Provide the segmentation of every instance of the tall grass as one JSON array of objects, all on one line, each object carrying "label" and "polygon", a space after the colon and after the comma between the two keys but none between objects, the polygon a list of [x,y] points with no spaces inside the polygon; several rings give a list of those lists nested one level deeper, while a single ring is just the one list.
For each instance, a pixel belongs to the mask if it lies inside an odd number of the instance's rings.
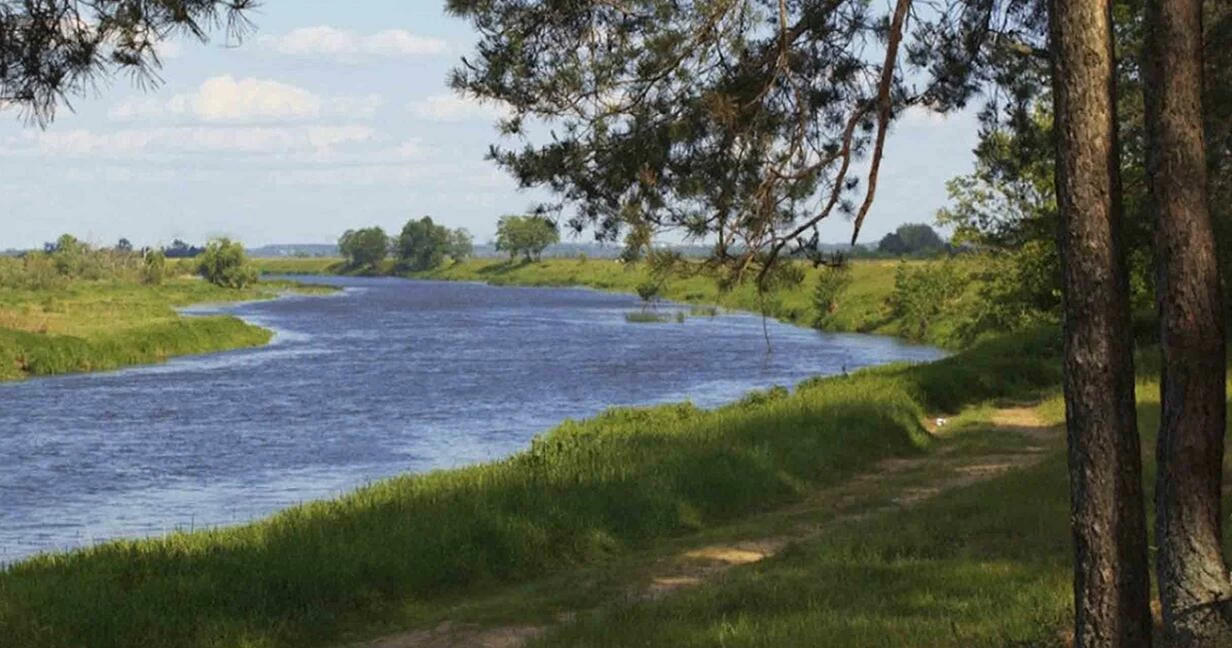
[{"label": "tall grass", "polygon": [[211,317],[176,320],[120,330],[114,333],[85,338],[62,335],[48,335],[0,328],[0,368],[0,379],[108,370],[134,365],[161,362],[171,357],[258,346],[268,343],[272,335],[269,331],[249,325],[234,317]]},{"label": "tall grass", "polygon": [[[114,542],[78,552],[37,557],[10,567],[0,578],[0,635],[16,646],[167,646],[299,646],[326,643],[356,624],[369,623],[501,583],[518,582],[641,547],[659,538],[701,529],[744,514],[797,500],[815,486],[836,482],[882,458],[926,453],[930,439],[918,423],[925,410],[957,406],[985,395],[1019,395],[1055,381],[1056,373],[1043,365],[1009,376],[999,373],[1016,360],[1006,355],[1033,343],[1031,339],[984,346],[934,366],[890,368],[805,383],[789,394],[784,388],[753,394],[739,403],[707,412],[686,404],[644,409],[615,409],[589,421],[567,422],[536,440],[529,449],[506,460],[474,467],[387,480],[336,500],[307,504],[254,524],[139,541]],[[969,363],[970,372],[945,370]]]},{"label": "tall grass", "polygon": [[289,257],[287,258],[252,258],[251,262],[261,274],[270,275],[327,275],[340,273],[346,269],[346,262],[340,258],[318,257]]},{"label": "tall grass", "polygon": [[130,365],[158,362],[174,356],[212,352],[256,346],[267,343],[271,333],[231,317],[183,318],[174,309],[192,304],[269,298],[294,286],[283,283],[269,283],[245,290],[226,290],[195,279],[173,279],[157,286],[122,280],[70,280],[51,288],[33,289],[0,288],[0,380],[65,373],[113,369]]},{"label": "tall grass", "polygon": [[1009,473],[990,482],[948,492],[914,508],[828,529],[826,534],[788,549],[777,557],[664,601],[616,604],[531,644],[536,648],[627,647],[644,646],[762,648],[789,646],[895,648],[1063,648],[1060,632],[1072,619],[1072,576],[1065,458],[1059,451],[1038,466]]}]

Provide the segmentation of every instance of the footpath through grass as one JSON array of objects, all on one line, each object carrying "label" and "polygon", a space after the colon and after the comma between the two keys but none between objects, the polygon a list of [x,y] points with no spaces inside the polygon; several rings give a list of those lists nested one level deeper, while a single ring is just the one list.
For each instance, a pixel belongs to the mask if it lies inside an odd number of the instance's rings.
[{"label": "footpath through grass", "polygon": [[1046,331],[989,343],[932,365],[890,367],[806,382],[793,391],[772,390],[710,412],[683,405],[613,411],[589,421],[566,423],[535,441],[530,449],[498,463],[384,481],[337,500],[306,504],[252,525],[144,540],[117,542],[74,553],[42,556],[12,566],[0,575],[0,635],[15,646],[166,647],[323,645],[410,618],[432,618],[462,597],[614,560],[668,539],[683,537],[802,500],[821,486],[836,484],[886,458],[928,453],[931,439],[919,423],[925,412],[953,411],[988,398],[1031,395],[1059,380],[1057,334]]},{"label": "footpath through grass", "polygon": [[[724,578],[660,601],[622,599],[592,611],[528,644],[532,648],[573,648],[658,646],[751,648],[793,646],[834,647],[1060,647],[1072,644],[1072,572],[1067,473],[1063,436],[1057,435],[1041,463],[964,489],[948,491],[921,505],[842,524],[761,563],[732,571]],[[1148,503],[1152,501],[1155,467],[1153,448],[1160,415],[1158,376],[1152,354],[1143,357],[1137,390],[1140,433],[1143,441]],[[1005,443],[1005,437],[989,435],[983,411],[976,410],[958,422],[966,428],[954,440],[982,445],[981,453]],[[1061,426],[1064,419],[1063,401],[1056,395],[1035,409],[1043,421]],[[1226,531],[1225,546],[1232,547],[1232,532]]]},{"label": "footpath through grass", "polygon": [[205,317],[182,317],[175,309],[195,304],[267,299],[293,287],[285,283],[264,283],[241,291],[219,288],[198,279],[174,278],[157,287],[126,281],[73,281],[52,289],[32,290],[0,288],[0,381],[36,376],[104,370],[163,361],[171,357],[259,346],[268,342],[272,333],[229,316]]}]

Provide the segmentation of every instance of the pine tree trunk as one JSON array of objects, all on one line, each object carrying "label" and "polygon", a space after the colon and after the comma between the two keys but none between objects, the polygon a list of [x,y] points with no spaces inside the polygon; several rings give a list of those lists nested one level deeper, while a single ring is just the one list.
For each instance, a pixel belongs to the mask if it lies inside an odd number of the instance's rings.
[{"label": "pine tree trunk", "polygon": [[1163,359],[1161,424],[1157,448],[1159,470],[1156,489],[1158,571],[1165,632],[1176,646],[1232,646],[1232,625],[1228,617],[1232,585],[1222,551],[1221,491],[1226,421],[1226,339],[1219,265],[1209,204],[1203,116],[1202,0],[1149,0],[1146,4],[1145,93],[1148,145],[1148,176],[1152,205],[1156,213],[1156,250]]},{"label": "pine tree trunk", "polygon": [[1122,212],[1115,96],[1115,57],[1113,49],[1110,0],[1051,0],[1050,23],[1057,143],[1057,186],[1060,221],[1058,236],[1063,268],[1066,396],[1072,528],[1075,542],[1075,639],[1077,648],[1150,647],[1152,626],[1149,611],[1149,576],[1140,453],[1134,397],[1134,371],[1129,316],[1127,271],[1121,238]]}]

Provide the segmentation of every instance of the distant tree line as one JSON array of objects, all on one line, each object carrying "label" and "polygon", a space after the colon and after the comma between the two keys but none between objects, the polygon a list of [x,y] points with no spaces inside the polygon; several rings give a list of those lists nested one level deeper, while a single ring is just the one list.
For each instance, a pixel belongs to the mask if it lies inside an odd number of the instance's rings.
[{"label": "distant tree line", "polygon": [[950,250],[948,243],[930,226],[926,224],[909,223],[901,226],[881,239],[877,247],[877,251],[884,255],[896,257],[909,256],[921,257],[934,256]]},{"label": "distant tree line", "polygon": [[452,229],[435,223],[431,217],[408,220],[397,237],[391,237],[380,226],[346,231],[338,241],[340,253],[345,257],[348,267],[353,269],[374,268],[392,256],[400,269],[411,271],[431,270],[444,264],[447,259],[456,263],[472,256],[474,252],[473,236],[464,228]]},{"label": "distant tree line", "polygon": [[53,242],[45,243],[42,250],[27,251],[0,259],[0,287],[34,290],[47,290],[61,287],[71,281],[93,281],[102,280],[135,281],[151,285],[161,284],[170,273],[166,259],[198,259],[196,264],[178,266],[181,272],[191,269],[208,281],[222,287],[242,289],[256,282],[258,273],[249,261],[243,245],[225,238],[212,241],[203,249],[177,240],[169,247],[136,249],[129,239],[121,238],[113,247],[95,246],[66,233]]}]

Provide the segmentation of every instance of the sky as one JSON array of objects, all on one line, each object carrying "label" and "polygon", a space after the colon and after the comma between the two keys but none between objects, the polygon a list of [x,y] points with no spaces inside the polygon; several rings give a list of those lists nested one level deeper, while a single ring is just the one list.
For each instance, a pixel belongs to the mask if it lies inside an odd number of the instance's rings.
[{"label": "sky", "polygon": [[[379,225],[395,233],[407,219],[430,215],[439,223],[469,229],[480,243],[492,239],[499,216],[524,211],[548,195],[520,190],[505,173],[483,158],[490,145],[498,141],[493,108],[455,96],[445,82],[448,73],[473,46],[477,38],[466,22],[445,15],[442,0],[266,0],[252,17],[258,29],[241,43],[176,41],[163,47],[162,86],[144,91],[122,77],[103,85],[95,96],[74,100],[74,111],[62,110],[45,130],[26,123],[16,111],[0,111],[0,249],[37,247],[67,231],[97,245],[110,245],[123,236],[139,246],[231,236],[250,245],[334,242],[345,229]],[[935,211],[946,203],[945,181],[970,171],[979,127],[973,111],[946,117],[911,110],[897,124],[888,141],[877,200],[862,231],[861,242],[873,242],[905,222],[931,222]],[[823,241],[838,242],[850,239],[851,223],[837,217],[822,226]]]}]

